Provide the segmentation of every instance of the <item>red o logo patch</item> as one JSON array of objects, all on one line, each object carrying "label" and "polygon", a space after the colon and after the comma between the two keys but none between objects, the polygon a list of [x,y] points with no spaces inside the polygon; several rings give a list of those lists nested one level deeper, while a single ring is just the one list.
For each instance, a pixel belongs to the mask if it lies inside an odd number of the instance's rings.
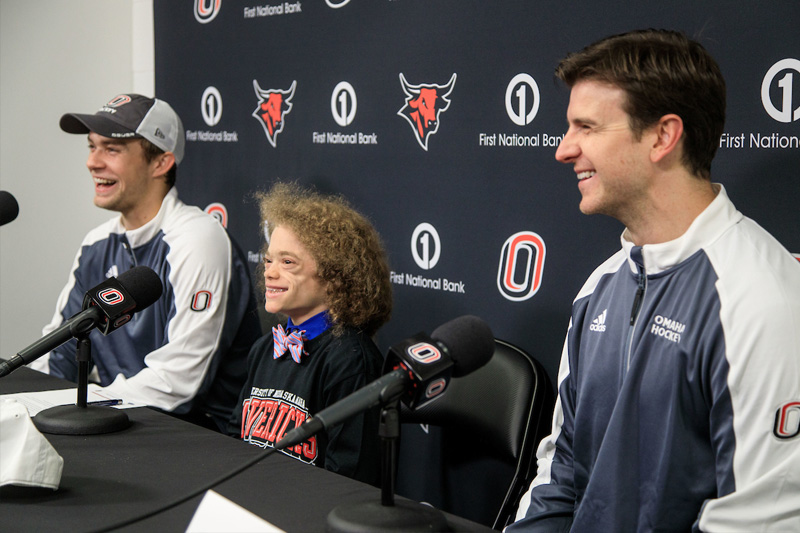
[{"label": "red o logo patch", "polygon": [[209,308],[211,303],[212,297],[212,293],[208,291],[204,290],[203,291],[199,291],[193,295],[190,307],[191,310],[199,312],[203,311]]},{"label": "red o logo patch", "polygon": [[800,433],[800,401],[793,401],[785,404],[778,408],[776,414],[773,432],[776,437],[783,440],[797,437]]}]

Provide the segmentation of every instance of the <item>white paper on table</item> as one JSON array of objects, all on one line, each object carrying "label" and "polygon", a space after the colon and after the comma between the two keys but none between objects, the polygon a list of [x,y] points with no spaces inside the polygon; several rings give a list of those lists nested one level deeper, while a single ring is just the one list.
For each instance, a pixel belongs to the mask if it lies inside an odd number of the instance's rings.
[{"label": "white paper on table", "polygon": [[[24,405],[32,418],[41,411],[55,406],[76,404],[77,400],[77,388],[69,389],[16,393],[0,395],[0,399],[13,399]],[[115,399],[96,384],[89,384],[87,388],[87,403]],[[122,409],[142,406],[142,404],[136,404],[129,402],[124,402],[121,404],[112,407]]]},{"label": "white paper on table", "polygon": [[245,531],[255,533],[285,533],[284,531],[214,491],[209,489],[202,499],[185,533],[220,533],[234,531]]}]

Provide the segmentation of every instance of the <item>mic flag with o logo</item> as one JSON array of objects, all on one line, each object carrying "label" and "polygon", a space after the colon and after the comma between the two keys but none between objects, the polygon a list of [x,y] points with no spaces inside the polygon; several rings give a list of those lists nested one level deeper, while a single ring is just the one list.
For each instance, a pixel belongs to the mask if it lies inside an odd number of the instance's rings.
[{"label": "mic flag with o logo", "polygon": [[412,384],[401,399],[410,409],[416,409],[434,400],[445,391],[451,378],[453,362],[445,347],[423,332],[418,334],[391,347],[387,355],[384,368],[387,372],[399,368],[408,371]]},{"label": "mic flag with o logo", "polygon": [[[104,336],[128,322],[136,311],[150,305],[160,296],[163,289],[160,279],[154,271],[144,266],[139,266],[131,269],[121,275],[119,279],[113,277],[107,279],[86,293],[83,300],[82,311],[96,305],[103,311],[104,321],[96,326]],[[136,294],[136,299],[131,294],[131,290]]]}]

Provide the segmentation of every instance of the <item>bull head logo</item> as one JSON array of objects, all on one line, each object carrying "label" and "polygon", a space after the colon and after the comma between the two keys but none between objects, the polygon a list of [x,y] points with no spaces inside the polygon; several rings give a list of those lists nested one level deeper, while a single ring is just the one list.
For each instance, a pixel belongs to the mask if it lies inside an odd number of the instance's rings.
[{"label": "bull head logo", "polygon": [[292,100],[296,86],[296,80],[292,82],[291,87],[287,90],[279,90],[273,89],[265,90],[261,89],[256,80],[253,80],[253,84],[256,95],[259,100],[257,107],[253,112],[252,116],[257,119],[264,129],[266,135],[268,140],[273,147],[276,147],[276,140],[277,134],[283,131],[285,123],[284,118],[292,109]]},{"label": "bull head logo", "polygon": [[439,125],[439,115],[448,109],[450,102],[449,97],[454,87],[457,76],[454,72],[447,85],[430,84],[410,85],[402,73],[399,74],[401,85],[406,96],[405,105],[398,111],[398,115],[406,119],[414,131],[418,142],[423,149],[427,151],[428,140],[429,136],[437,132]]}]

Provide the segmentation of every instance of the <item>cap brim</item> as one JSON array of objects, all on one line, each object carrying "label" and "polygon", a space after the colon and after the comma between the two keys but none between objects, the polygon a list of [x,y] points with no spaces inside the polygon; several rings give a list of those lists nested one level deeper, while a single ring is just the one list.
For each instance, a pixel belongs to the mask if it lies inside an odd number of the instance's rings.
[{"label": "cap brim", "polygon": [[62,130],[68,133],[77,134],[86,134],[90,132],[94,132],[105,137],[140,137],[135,132],[123,126],[111,119],[107,115],[99,114],[92,115],[69,113],[62,116],[59,124]]}]

